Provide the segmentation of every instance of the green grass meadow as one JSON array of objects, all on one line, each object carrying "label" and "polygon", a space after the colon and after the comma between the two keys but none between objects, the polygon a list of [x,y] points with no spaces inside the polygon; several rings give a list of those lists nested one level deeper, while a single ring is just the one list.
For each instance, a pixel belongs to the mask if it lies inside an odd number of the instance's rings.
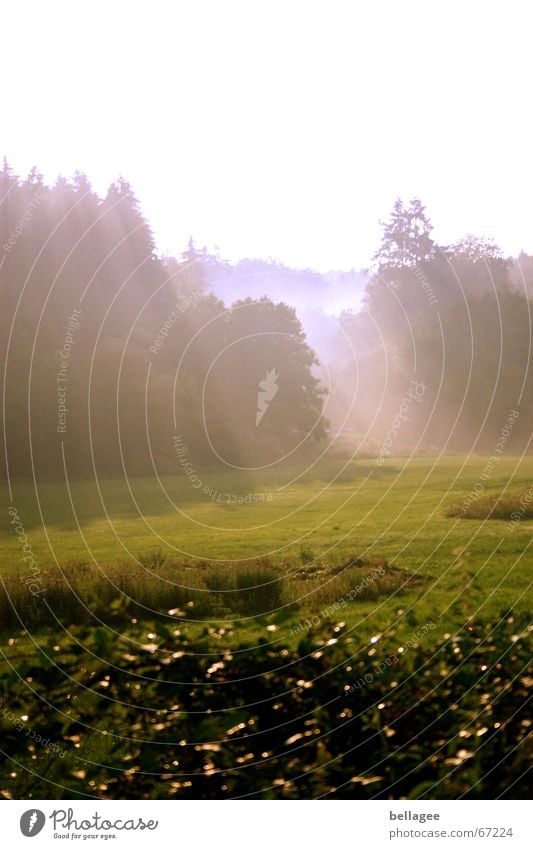
[{"label": "green grass meadow", "polygon": [[[15,483],[11,494],[34,555],[44,575],[62,573],[68,579],[90,565],[102,578],[118,565],[140,585],[165,578],[165,563],[185,564],[191,577],[208,562],[225,570],[267,561],[290,578],[298,568],[318,577],[298,597],[298,609],[281,601],[282,611],[271,611],[287,621],[322,605],[330,567],[338,567],[356,555],[369,563],[382,560],[423,579],[371,599],[363,597],[343,608],[343,618],[371,629],[395,619],[396,608],[416,610],[417,619],[441,614],[448,629],[453,608],[461,618],[475,612],[490,619],[506,608],[527,609],[533,522],[526,517],[519,522],[446,516],[451,504],[461,504],[477,486],[476,499],[504,491],[518,494],[528,488],[533,477],[533,457],[501,459],[487,480],[482,480],[488,457],[449,456],[440,458],[391,459],[381,467],[372,460],[341,461],[334,456],[303,472],[277,474],[266,469],[258,473],[201,473],[195,488],[185,476],[171,478],[56,482],[35,486],[29,481]],[[10,525],[5,501],[1,575],[23,580],[26,567],[21,558],[20,542]],[[253,617],[242,616],[237,617],[247,630],[256,627]],[[155,570],[150,565],[160,557],[163,562]]]}]

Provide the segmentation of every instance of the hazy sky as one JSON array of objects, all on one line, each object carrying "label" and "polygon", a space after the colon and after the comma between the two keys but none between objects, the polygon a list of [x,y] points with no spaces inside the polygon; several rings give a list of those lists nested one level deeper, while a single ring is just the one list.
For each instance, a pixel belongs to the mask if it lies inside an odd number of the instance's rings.
[{"label": "hazy sky", "polygon": [[120,172],[130,180],[162,250],[180,251],[190,232],[208,248],[218,245],[224,257],[275,256],[287,262],[322,269],[368,265],[379,240],[378,218],[386,217],[395,197],[419,195],[425,202],[441,242],[450,241],[469,231],[494,236],[507,252],[533,251],[532,84],[531,40],[533,13],[530,2],[449,2],[306,0],[197,0],[169,2],[23,0],[2,5],[0,148],[20,174],[36,164],[49,180],[82,169],[101,193]]}]

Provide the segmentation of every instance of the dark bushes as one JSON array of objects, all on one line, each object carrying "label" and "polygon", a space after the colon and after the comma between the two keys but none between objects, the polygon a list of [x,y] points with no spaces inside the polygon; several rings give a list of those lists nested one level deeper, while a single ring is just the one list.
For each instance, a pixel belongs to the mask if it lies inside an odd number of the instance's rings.
[{"label": "dark bushes", "polygon": [[104,629],[74,628],[71,635],[59,637],[56,629],[40,636],[40,649],[18,663],[18,674],[6,668],[0,676],[0,696],[12,717],[25,717],[24,723],[61,748],[59,756],[20,731],[4,709],[0,716],[5,763],[0,767],[0,788],[6,798],[231,798],[306,798],[322,796],[371,799],[527,798],[531,789],[525,781],[531,757],[526,668],[531,654],[526,621],[507,616],[495,624],[471,622],[458,633],[431,645],[428,637],[389,664],[383,661],[398,649],[398,639],[379,640],[375,655],[339,626],[309,633],[296,650],[262,637],[257,643],[226,648],[227,631],[211,628],[193,643],[174,626],[148,622],[128,629],[118,641]]}]

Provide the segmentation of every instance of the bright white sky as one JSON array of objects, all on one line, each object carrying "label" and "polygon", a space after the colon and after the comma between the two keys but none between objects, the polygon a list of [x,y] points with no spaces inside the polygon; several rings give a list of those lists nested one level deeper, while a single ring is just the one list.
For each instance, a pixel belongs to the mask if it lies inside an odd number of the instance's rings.
[{"label": "bright white sky", "polygon": [[420,196],[427,206],[438,239],[446,243],[469,232],[494,236],[506,252],[533,251],[532,6],[528,1],[418,0],[192,0],[135,2],[118,0],[26,0],[2,5],[0,151],[22,175],[35,163],[48,179],[84,170],[100,193],[121,172],[132,184],[162,251],[179,252],[191,232],[199,244],[218,245],[223,257],[274,256],[289,263],[325,269],[367,266],[379,240],[378,218],[386,218],[395,197]]}]

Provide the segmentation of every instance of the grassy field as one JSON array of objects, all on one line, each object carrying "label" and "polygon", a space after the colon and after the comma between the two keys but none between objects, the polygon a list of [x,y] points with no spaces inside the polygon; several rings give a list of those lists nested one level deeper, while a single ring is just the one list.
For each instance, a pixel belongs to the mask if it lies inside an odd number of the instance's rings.
[{"label": "grassy field", "polygon": [[[398,607],[418,620],[442,614],[442,631],[450,627],[450,619],[477,613],[490,619],[506,608],[526,609],[531,559],[532,523],[526,514],[520,522],[470,519],[468,510],[461,518],[447,516],[451,504],[460,504],[474,491],[476,500],[505,491],[518,494],[530,488],[533,477],[533,458],[502,458],[485,481],[482,477],[489,458],[452,456],[441,458],[392,459],[380,468],[373,460],[349,461],[330,458],[301,474],[296,468],[291,475],[264,471],[253,476],[242,473],[201,473],[195,488],[185,476],[172,478],[57,482],[39,485],[37,491],[31,482],[16,482],[3,510],[5,519],[1,542],[1,574],[23,582],[27,569],[21,558],[21,542],[10,525],[9,506],[15,506],[43,579],[64,581],[57,567],[74,579],[87,569],[92,583],[109,575],[127,576],[133,594],[148,583],[172,581],[196,588],[203,561],[210,561],[218,575],[241,566],[268,564],[279,570],[268,581],[282,577],[293,584],[289,595],[280,598],[270,613],[285,623],[301,619],[302,611],[326,608],[347,588],[333,576],[356,556],[369,563],[385,560],[403,574],[410,574],[421,580],[393,582],[380,594],[364,593],[342,610],[342,619],[367,631],[396,622]],[[248,618],[241,608],[233,617],[247,630],[257,630],[256,608]],[[294,585],[294,575],[303,569],[313,580]],[[187,573],[171,573],[180,565]],[[207,588],[219,589],[212,579]]]},{"label": "grassy field", "polygon": [[[8,760],[0,764],[1,798],[234,798],[253,794],[263,798],[311,798],[327,794],[342,798],[493,798],[508,786],[511,799],[527,795],[527,665],[532,522],[526,509],[518,520],[468,517],[503,491],[513,510],[532,485],[533,458],[502,458],[486,480],[487,457],[394,460],[380,468],[369,459],[342,464],[334,456],[290,482],[265,471],[259,476],[202,474],[200,491],[183,479],[48,483],[35,489],[30,482],[17,482],[4,506],[0,610],[0,727]],[[40,734],[48,743],[36,747],[32,735]],[[43,591],[31,595],[29,578]],[[30,716],[30,736],[20,733]],[[33,574],[22,558],[33,557]]]}]

